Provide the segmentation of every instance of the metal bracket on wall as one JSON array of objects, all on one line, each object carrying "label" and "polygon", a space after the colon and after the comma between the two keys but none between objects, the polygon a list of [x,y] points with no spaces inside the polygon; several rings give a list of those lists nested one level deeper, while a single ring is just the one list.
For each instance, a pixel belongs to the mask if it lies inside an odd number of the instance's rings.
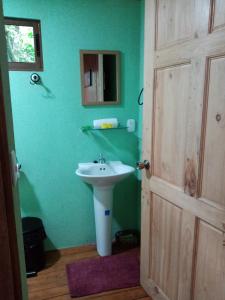
[{"label": "metal bracket on wall", "polygon": [[32,73],[30,77],[30,84],[34,85],[35,84],[40,84],[41,83],[41,79],[40,75],[36,73]]}]

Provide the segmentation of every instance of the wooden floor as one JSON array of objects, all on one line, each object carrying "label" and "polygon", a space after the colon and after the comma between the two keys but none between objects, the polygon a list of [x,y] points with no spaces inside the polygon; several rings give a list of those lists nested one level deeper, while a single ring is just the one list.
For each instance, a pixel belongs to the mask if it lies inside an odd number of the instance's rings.
[{"label": "wooden floor", "polygon": [[71,298],[69,294],[65,270],[65,265],[74,261],[87,258],[97,257],[98,255],[94,246],[86,246],[77,248],[63,250],[59,252],[49,252],[47,255],[47,266],[43,271],[39,272],[37,277],[29,278],[28,280],[29,296],[29,300],[41,300],[48,299],[61,300],[76,299],[83,300],[87,299],[98,300],[133,300],[137,299],[146,300],[151,300],[144,291],[142,287],[138,287],[112,291],[85,297],[79,298]]}]

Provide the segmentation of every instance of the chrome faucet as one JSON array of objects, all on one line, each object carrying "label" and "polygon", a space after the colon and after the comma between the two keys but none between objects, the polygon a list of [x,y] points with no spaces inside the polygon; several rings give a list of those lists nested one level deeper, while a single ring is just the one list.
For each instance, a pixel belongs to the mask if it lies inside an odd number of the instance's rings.
[{"label": "chrome faucet", "polygon": [[106,160],[103,156],[101,152],[99,155],[98,163],[103,164],[107,161]]}]

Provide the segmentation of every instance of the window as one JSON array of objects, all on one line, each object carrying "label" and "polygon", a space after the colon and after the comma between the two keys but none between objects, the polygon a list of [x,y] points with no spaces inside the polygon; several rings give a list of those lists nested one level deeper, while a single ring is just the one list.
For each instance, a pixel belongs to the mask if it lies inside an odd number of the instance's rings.
[{"label": "window", "polygon": [[9,67],[9,70],[22,70],[39,71],[43,70],[43,65],[41,43],[41,35],[40,22],[41,21],[37,20],[14,18],[5,17],[5,28],[7,47],[7,51]]}]

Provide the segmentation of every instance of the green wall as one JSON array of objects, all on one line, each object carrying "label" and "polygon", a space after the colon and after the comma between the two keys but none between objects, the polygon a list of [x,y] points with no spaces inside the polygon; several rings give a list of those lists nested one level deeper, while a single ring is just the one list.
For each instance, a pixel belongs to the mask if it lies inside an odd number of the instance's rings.
[{"label": "green wall", "polygon": [[[140,15],[141,13],[140,22],[140,55],[139,53],[140,58],[140,62],[139,67],[140,65],[139,74],[140,74],[139,81],[139,86],[140,92],[143,87],[144,83],[144,77],[143,79],[144,71],[144,27],[144,13],[145,7],[144,9],[145,4],[144,0],[141,0],[140,3]],[[139,153],[141,158],[142,144],[142,121],[143,105],[141,106],[139,106],[138,119],[138,124],[139,124],[138,128],[139,144]],[[144,101],[143,97],[143,93],[142,92],[141,101],[142,102]]]},{"label": "green wall", "polygon": [[[140,0],[140,16],[141,14],[140,21],[140,42],[139,55],[140,59],[139,64],[139,93],[141,90],[144,86],[144,77],[143,79],[144,71],[144,20],[145,2],[144,0]],[[142,158],[142,123],[143,105],[139,106],[138,115],[138,129],[137,127],[138,133],[138,140],[139,138],[138,145],[138,149],[139,155],[138,159],[141,160],[145,158]],[[141,225],[141,185],[142,171],[138,171],[137,175],[138,181],[138,193],[137,191],[138,199],[138,226],[140,229]],[[144,91],[141,96],[140,101],[143,102],[144,100]]]},{"label": "green wall", "polygon": [[[82,125],[91,124],[93,119],[109,117],[117,117],[121,123],[125,123],[128,118],[133,118],[138,121],[138,112],[137,97],[140,86],[140,59],[141,1],[133,0],[30,0],[4,0],[4,16],[40,19],[42,28],[42,41],[44,60],[44,72],[40,72],[44,86],[34,86],[29,83],[30,72],[10,72],[10,78],[17,156],[22,165],[22,172],[20,181],[21,214],[42,217],[49,239],[46,244],[48,249],[69,247],[89,243],[95,241],[94,218],[92,195],[91,187],[82,182],[74,173],[78,162],[93,161],[101,151],[108,160],[121,160],[125,163],[134,165],[139,155],[138,140],[138,133],[128,133],[124,130],[97,132],[85,134],[79,130]],[[79,49],[92,49],[115,50],[121,51],[121,102],[120,106],[98,107],[83,107],[81,103],[79,57]],[[114,210],[113,231],[129,228],[137,228],[139,223],[139,193],[137,176],[135,175],[116,186],[114,194]]]}]

